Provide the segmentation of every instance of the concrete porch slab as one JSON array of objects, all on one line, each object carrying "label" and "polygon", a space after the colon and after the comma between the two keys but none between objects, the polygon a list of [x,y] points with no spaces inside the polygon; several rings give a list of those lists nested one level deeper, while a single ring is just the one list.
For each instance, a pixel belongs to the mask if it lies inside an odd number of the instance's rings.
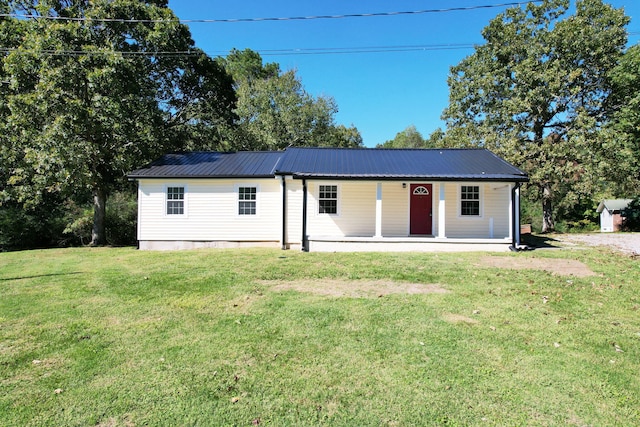
[{"label": "concrete porch slab", "polygon": [[333,237],[315,236],[308,239],[309,252],[438,252],[472,252],[476,251],[487,252],[510,252],[511,239],[461,239],[426,237]]}]

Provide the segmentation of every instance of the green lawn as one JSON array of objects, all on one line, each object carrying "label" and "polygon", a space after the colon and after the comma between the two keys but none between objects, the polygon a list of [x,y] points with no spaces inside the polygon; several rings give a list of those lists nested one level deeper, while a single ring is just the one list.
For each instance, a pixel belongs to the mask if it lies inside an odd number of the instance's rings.
[{"label": "green lawn", "polygon": [[[599,249],[538,251],[514,254],[329,254],[271,250],[210,250],[171,252],[141,252],[129,248],[32,251],[0,254],[0,426],[276,425],[412,426],[417,425],[640,425],[640,262],[636,259]],[[482,260],[485,256],[507,258],[515,264],[541,266],[540,259],[582,260],[596,275],[585,277],[564,276],[540,270],[495,268]],[[401,291],[408,283],[429,285],[423,294]],[[321,293],[323,286],[339,286],[345,292]]]}]

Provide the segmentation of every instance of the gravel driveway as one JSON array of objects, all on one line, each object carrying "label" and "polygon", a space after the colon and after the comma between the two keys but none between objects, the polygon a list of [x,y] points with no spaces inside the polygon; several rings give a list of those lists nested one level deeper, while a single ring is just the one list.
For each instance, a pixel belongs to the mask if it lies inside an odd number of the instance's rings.
[{"label": "gravel driveway", "polygon": [[554,235],[552,239],[559,241],[562,246],[570,246],[577,245],[582,246],[586,245],[591,246],[603,246],[632,255],[640,255],[640,233],[600,233],[578,234],[564,234]]}]

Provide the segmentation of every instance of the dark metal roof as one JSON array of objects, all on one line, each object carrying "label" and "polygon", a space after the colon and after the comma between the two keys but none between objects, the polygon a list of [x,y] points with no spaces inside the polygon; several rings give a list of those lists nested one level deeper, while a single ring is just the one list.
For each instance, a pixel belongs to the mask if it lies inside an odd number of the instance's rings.
[{"label": "dark metal roof", "polygon": [[289,148],[277,168],[278,174],[290,174],[300,178],[351,179],[423,179],[446,180],[473,180],[528,181],[528,175],[486,149],[342,149],[320,148]]},{"label": "dark metal roof", "polygon": [[214,152],[190,152],[186,153],[176,153],[168,154],[140,169],[133,171],[128,175],[130,179],[147,178],[203,178],[214,177],[218,178],[231,177],[274,177],[274,170],[283,152],[232,152],[228,153]]},{"label": "dark metal roof", "polygon": [[297,178],[346,179],[371,179],[472,180],[485,180],[519,182],[529,181],[527,174],[485,149],[351,149],[329,148],[289,148],[285,151],[273,152],[236,152],[232,153],[200,152],[168,154],[145,167],[129,173],[129,178],[135,179],[146,178],[271,177],[278,175],[292,175]]}]

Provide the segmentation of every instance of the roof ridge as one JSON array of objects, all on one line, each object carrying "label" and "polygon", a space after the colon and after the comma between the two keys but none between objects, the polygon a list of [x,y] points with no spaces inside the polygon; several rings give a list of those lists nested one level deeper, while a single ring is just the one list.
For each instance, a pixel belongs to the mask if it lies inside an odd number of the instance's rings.
[{"label": "roof ridge", "polygon": [[486,148],[480,147],[459,147],[449,148],[445,147],[439,148],[428,147],[424,148],[412,147],[405,148],[383,147],[319,147],[300,146],[296,147],[287,147],[285,151],[290,149],[311,150],[309,149],[324,150],[358,151],[484,151],[491,151]]}]

